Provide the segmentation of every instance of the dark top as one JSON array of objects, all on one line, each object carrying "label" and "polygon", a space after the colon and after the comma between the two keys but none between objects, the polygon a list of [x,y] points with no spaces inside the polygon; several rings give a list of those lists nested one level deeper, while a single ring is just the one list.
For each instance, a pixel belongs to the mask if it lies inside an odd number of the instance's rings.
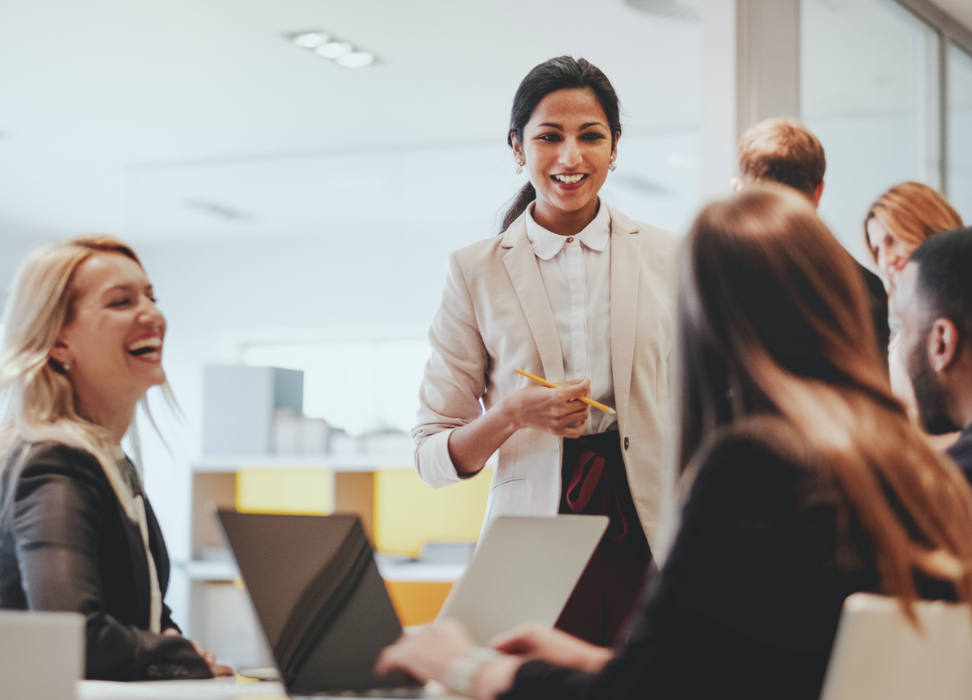
[{"label": "dark top", "polygon": [[871,315],[880,354],[887,369],[890,336],[889,307],[887,292],[881,279],[875,274],[860,263],[856,263],[867,289]]},{"label": "dark top", "polygon": [[948,456],[954,461],[963,472],[968,480],[972,483],[972,425],[969,425],[961,434],[957,442],[952,445],[947,451]]},{"label": "dark top", "polygon": [[652,555],[631,494],[624,462],[621,437],[618,431],[611,430],[603,433],[563,439],[562,480],[560,513],[609,516],[609,526],[582,573],[556,623],[555,627],[586,641],[602,646],[612,646],[618,639],[639,598]]},{"label": "dark top", "polygon": [[[91,454],[56,443],[25,444],[26,456],[18,449],[0,474],[0,609],[79,612],[86,616],[86,679],[124,680],[212,677],[208,667],[186,638],[149,633],[151,593],[148,562],[138,525],[128,519],[99,462]],[[163,596],[166,590],[169,576],[169,561],[163,537],[148,500],[144,500],[150,546]],[[122,475],[140,492],[137,475],[129,462],[120,464]],[[177,629],[167,606],[163,605],[161,629]]]},{"label": "dark top", "polygon": [[[522,665],[503,700],[530,700],[720,698],[816,700],[819,696],[844,599],[853,592],[877,590],[879,579],[869,544],[841,489],[816,462],[815,454],[779,419],[762,418],[741,423],[707,447],[685,508],[676,541],[662,572],[648,581],[644,601],[634,615],[630,637],[599,674],[586,674],[535,660]],[[923,596],[955,598],[948,584],[926,585],[919,583]]]}]

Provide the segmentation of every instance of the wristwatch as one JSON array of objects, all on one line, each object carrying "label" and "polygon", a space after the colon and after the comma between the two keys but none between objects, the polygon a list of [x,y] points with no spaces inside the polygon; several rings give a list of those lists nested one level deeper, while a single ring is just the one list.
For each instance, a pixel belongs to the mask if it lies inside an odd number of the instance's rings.
[{"label": "wristwatch", "polygon": [[497,651],[484,647],[475,647],[466,655],[453,660],[450,664],[446,673],[445,684],[454,691],[463,695],[471,697],[472,693],[472,679],[477,670],[485,663],[501,655]]}]

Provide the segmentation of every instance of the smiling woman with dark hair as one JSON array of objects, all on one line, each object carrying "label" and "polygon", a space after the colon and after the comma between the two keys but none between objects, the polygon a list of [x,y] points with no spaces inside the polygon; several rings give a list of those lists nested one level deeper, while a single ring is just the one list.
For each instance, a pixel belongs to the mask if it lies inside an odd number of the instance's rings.
[{"label": "smiling woman with dark hair", "polygon": [[651,580],[627,641],[611,650],[588,644],[557,630],[528,626],[493,642],[495,649],[477,649],[456,621],[434,624],[386,649],[377,666],[382,671],[401,669],[423,680],[431,677],[479,700],[633,700],[637,698],[726,698],[812,700],[818,699],[845,597],[860,590],[894,596],[906,607],[920,597],[972,601],[972,491],[959,472],[930,449],[890,392],[873,334],[862,338],[858,330],[868,322],[869,305],[857,267],[816,215],[807,198],[783,188],[754,185],[731,200],[708,205],[696,220],[685,243],[678,268],[680,428],[678,476],[683,507],[674,542],[659,576]]},{"label": "smiling woman with dark hair", "polygon": [[166,383],[161,363],[166,321],[155,303],[152,287],[137,256],[129,246],[107,236],[86,236],[36,251],[21,268],[6,310],[4,346],[0,361],[0,393],[6,409],[0,432],[0,609],[77,612],[86,616],[86,678],[117,680],[203,678],[230,673],[208,651],[182,637],[163,600],[169,576],[169,562],[162,534],[132,462],[119,446],[133,421],[136,406],[150,387]]},{"label": "smiling woman with dark hair", "polygon": [[[650,560],[656,532],[662,463],[668,451],[668,360],[672,343],[674,234],[630,219],[601,200],[599,193],[617,158],[621,130],[619,101],[608,78],[588,61],[563,56],[538,65],[527,74],[515,94],[507,136],[518,172],[526,169],[530,176],[504,220],[502,234],[450,254],[443,298],[429,335],[433,350],[420,391],[415,460],[420,477],[436,488],[475,475],[498,450],[499,458],[490,496],[487,521],[499,514],[599,513],[611,517],[608,530],[557,625],[598,644],[611,644],[632,607]],[[514,373],[519,368],[561,386],[546,389]],[[590,397],[617,412],[590,411],[580,398]]]}]

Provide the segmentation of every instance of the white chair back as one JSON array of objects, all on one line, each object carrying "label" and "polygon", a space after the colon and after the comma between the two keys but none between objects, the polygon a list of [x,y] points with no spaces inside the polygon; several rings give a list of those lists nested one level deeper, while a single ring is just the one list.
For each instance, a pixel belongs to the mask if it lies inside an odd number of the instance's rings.
[{"label": "white chair back", "polygon": [[77,684],[83,677],[84,651],[84,617],[76,613],[57,613],[0,611],[0,697],[11,700],[31,699],[58,700],[74,700],[77,696]]},{"label": "white chair back", "polygon": [[916,602],[916,612],[922,631],[917,630],[904,615],[896,598],[859,593],[846,598],[820,700],[972,700],[972,610],[969,605],[930,601]]}]

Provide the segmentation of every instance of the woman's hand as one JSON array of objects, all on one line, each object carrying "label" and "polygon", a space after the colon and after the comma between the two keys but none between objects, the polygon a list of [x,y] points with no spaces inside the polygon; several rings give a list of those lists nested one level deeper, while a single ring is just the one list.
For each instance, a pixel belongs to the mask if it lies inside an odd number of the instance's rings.
[{"label": "woman's hand", "polygon": [[446,619],[427,626],[416,632],[403,635],[396,643],[384,649],[379,658],[374,671],[379,675],[384,675],[394,670],[401,670],[423,683],[432,680],[444,682],[449,666],[455,660],[468,654],[476,646],[460,623],[451,619]]},{"label": "woman's hand", "polygon": [[[208,665],[213,676],[217,677],[234,676],[233,672],[230,667],[217,663],[214,654],[206,649],[199,643],[194,640],[188,639],[196,652]],[[166,636],[182,637],[181,633],[177,630],[173,628],[168,628],[161,633]]]},{"label": "woman's hand", "polygon": [[[379,657],[375,670],[376,674],[383,675],[395,670],[401,671],[423,683],[433,679],[445,685],[450,665],[458,659],[468,655],[476,646],[460,623],[449,618],[428,626],[417,632],[403,635],[398,642],[386,648]],[[477,670],[472,679],[473,690],[476,697],[485,700],[490,700],[508,689],[521,662],[512,657],[502,655],[486,662]]]},{"label": "woman's hand", "polygon": [[613,655],[612,650],[588,643],[564,632],[535,623],[526,623],[505,634],[499,636],[491,642],[491,646],[502,653],[521,656],[523,660],[542,660],[556,665],[592,673],[598,673]]},{"label": "woman's hand", "polygon": [[530,428],[539,430],[563,437],[576,438],[582,435],[590,409],[588,405],[578,399],[590,396],[590,378],[583,378],[563,383],[557,390],[540,386],[529,386],[519,390],[507,397],[504,402],[517,429]]},{"label": "woman's hand", "polygon": [[475,474],[483,468],[489,458],[517,431],[524,428],[532,428],[564,437],[576,438],[583,434],[590,407],[577,399],[590,394],[590,380],[585,378],[566,383],[556,390],[534,385],[519,390],[493,405],[481,416],[469,423],[450,432],[448,444],[449,454],[458,474],[467,476]]}]

